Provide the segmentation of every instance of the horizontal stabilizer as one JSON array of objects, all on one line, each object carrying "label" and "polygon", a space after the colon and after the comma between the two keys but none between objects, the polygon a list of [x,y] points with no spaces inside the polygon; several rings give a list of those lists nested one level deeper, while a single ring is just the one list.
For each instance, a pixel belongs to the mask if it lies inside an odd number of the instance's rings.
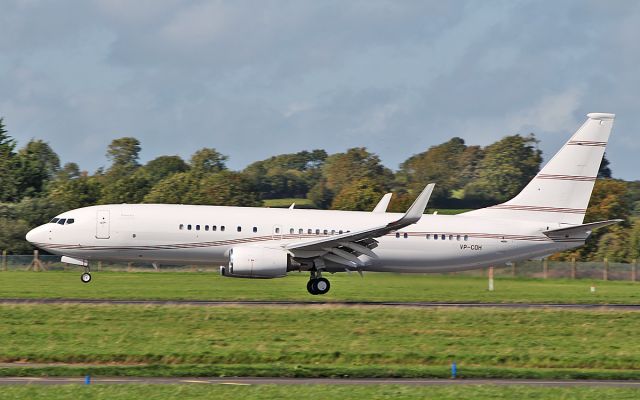
[{"label": "horizontal stabilizer", "polygon": [[599,228],[618,223],[624,221],[621,219],[616,219],[612,220],[601,221],[562,228],[549,230],[543,232],[546,236],[552,239],[581,238],[583,237],[585,238],[589,236],[593,230]]}]

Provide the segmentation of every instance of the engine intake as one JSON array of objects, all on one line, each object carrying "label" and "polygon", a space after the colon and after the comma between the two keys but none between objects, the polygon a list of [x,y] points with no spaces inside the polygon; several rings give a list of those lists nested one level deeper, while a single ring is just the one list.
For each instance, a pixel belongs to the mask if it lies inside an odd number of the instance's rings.
[{"label": "engine intake", "polygon": [[274,278],[286,276],[287,271],[290,264],[290,256],[285,250],[256,247],[235,247],[229,250],[229,263],[227,267],[221,267],[220,271],[222,275],[231,277],[254,278]]}]

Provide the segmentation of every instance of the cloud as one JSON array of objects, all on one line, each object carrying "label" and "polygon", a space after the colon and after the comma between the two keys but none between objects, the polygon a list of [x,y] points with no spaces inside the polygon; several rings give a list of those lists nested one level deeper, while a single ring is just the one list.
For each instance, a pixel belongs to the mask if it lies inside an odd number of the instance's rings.
[{"label": "cloud", "polygon": [[550,7],[537,1],[508,2],[500,1],[320,1],[187,1],[159,0],[123,1],[102,0],[57,2],[5,1],[0,19],[0,111],[12,134],[22,143],[35,136],[49,141],[65,161],[74,161],[91,170],[105,164],[104,152],[109,141],[120,136],[137,136],[142,142],[144,159],[176,153],[186,157],[202,146],[214,147],[231,156],[230,165],[235,168],[277,153],[319,148],[337,152],[353,146],[366,146],[379,154],[388,166],[395,167],[409,156],[456,135],[473,144],[487,144],[507,134],[535,132],[548,156],[579,126],[587,112],[601,111],[618,113],[609,154],[615,175],[635,179],[634,153],[638,151],[636,115],[640,78],[636,70],[640,60],[640,4],[626,1],[598,2],[563,0]]}]

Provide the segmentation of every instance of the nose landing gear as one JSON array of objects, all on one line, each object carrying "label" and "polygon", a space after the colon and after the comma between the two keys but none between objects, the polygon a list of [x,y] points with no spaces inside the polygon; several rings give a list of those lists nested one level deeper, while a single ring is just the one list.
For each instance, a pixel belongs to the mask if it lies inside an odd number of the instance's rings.
[{"label": "nose landing gear", "polygon": [[307,284],[307,289],[310,294],[315,295],[322,295],[327,293],[330,289],[330,282],[326,278],[322,278],[319,271],[312,271],[310,279]]}]

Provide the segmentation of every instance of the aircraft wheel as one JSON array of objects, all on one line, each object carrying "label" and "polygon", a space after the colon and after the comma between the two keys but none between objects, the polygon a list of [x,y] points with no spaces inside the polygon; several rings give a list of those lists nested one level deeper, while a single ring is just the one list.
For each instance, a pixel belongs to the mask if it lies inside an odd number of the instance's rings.
[{"label": "aircraft wheel", "polygon": [[84,283],[89,283],[91,280],[91,274],[86,272],[81,275],[81,281]]},{"label": "aircraft wheel", "polygon": [[316,279],[310,279],[307,284],[307,289],[309,293],[313,295],[317,295],[318,294],[315,288],[315,283]]},{"label": "aircraft wheel", "polygon": [[316,294],[321,295],[326,294],[330,289],[330,282],[325,278],[317,278],[314,283],[313,286],[315,290]]}]

